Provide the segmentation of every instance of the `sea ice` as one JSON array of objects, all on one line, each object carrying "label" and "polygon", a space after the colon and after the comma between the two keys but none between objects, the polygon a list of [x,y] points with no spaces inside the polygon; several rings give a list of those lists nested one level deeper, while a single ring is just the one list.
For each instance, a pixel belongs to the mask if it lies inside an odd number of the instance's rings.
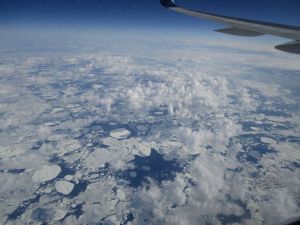
[{"label": "sea ice", "polygon": [[275,140],[271,138],[265,137],[261,137],[261,142],[267,144],[276,144],[277,143],[276,140]]},{"label": "sea ice", "polygon": [[67,212],[67,211],[59,209],[55,209],[53,217],[54,222],[55,221],[59,221],[61,220],[66,216]]},{"label": "sea ice", "polygon": [[40,170],[36,170],[32,177],[33,182],[38,183],[49,181],[54,179],[58,176],[61,171],[61,170],[60,166],[56,165],[52,166],[44,165]]},{"label": "sea ice", "polygon": [[151,148],[145,147],[143,147],[139,149],[139,151],[140,155],[145,156],[150,156],[151,152]]},{"label": "sea ice", "polygon": [[120,129],[116,129],[110,132],[110,136],[116,139],[124,139],[128,138],[128,137],[131,133],[131,132],[123,128],[118,128]]},{"label": "sea ice", "polygon": [[118,189],[117,192],[117,196],[121,201],[125,201],[126,199],[126,192],[125,194],[124,190]]},{"label": "sea ice", "polygon": [[137,175],[137,173],[133,171],[134,172],[130,172],[130,176],[133,178],[135,178]]},{"label": "sea ice", "polygon": [[71,175],[67,175],[63,178],[68,181],[72,181],[73,180],[73,176]]},{"label": "sea ice", "polygon": [[74,187],[74,184],[70,182],[66,181],[57,181],[55,184],[56,191],[62,194],[67,195],[71,193]]},{"label": "sea ice", "polygon": [[259,131],[261,129],[259,127],[255,127],[253,126],[249,128],[253,131]]}]

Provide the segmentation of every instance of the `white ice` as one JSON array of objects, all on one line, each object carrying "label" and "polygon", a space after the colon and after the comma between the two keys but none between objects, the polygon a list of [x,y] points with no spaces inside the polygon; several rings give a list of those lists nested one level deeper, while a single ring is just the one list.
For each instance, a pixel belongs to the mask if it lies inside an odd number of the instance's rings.
[{"label": "white ice", "polygon": [[128,138],[131,133],[131,132],[123,128],[118,128],[120,129],[116,129],[110,132],[110,136],[116,139],[124,139]]},{"label": "white ice", "polygon": [[261,137],[261,141],[262,143],[271,144],[276,144],[277,143],[276,140],[275,140],[271,138],[265,137]]},{"label": "white ice", "polygon": [[74,187],[74,184],[70,182],[66,181],[57,181],[55,184],[56,191],[64,195],[67,195],[71,193]]},{"label": "white ice", "polygon": [[39,170],[35,171],[35,172],[32,177],[33,182],[38,183],[49,181],[54,179],[58,176],[61,171],[61,170],[60,166],[56,165],[51,166],[45,165]]}]

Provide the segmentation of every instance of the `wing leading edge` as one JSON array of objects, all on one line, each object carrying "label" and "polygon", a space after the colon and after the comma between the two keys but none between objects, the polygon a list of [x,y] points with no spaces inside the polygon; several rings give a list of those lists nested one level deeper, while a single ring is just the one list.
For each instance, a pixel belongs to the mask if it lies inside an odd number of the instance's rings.
[{"label": "wing leading edge", "polygon": [[224,24],[229,27],[222,29],[216,30],[216,31],[228,34],[242,36],[246,36],[250,37],[263,35],[266,34],[287,38],[293,40],[293,41],[274,47],[279,50],[291,53],[300,54],[300,27],[272,23],[246,19],[242,18],[238,18],[220,15],[198,11],[182,8],[175,4],[174,0],[160,0],[161,4],[165,7],[176,12],[199,18],[205,19]]}]

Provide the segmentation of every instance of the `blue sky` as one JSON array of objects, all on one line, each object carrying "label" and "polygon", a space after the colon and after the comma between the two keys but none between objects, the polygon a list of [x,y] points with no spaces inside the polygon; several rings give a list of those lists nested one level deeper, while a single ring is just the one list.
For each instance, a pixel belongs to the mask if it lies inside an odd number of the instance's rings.
[{"label": "blue sky", "polygon": [[[0,0],[0,21],[2,25],[15,24],[20,24],[25,27],[31,24],[39,25],[48,24],[63,25],[82,26],[100,26],[125,27],[130,26],[155,27],[168,26],[172,25],[176,27],[184,26],[193,28],[199,25],[205,25],[209,26],[211,23],[206,22],[167,11],[161,7],[158,0],[62,0]],[[299,12],[300,4],[299,0],[203,0],[178,0],[177,3],[188,7],[216,13],[220,13],[232,16],[244,17],[249,18],[296,25],[300,25],[300,14]]]}]

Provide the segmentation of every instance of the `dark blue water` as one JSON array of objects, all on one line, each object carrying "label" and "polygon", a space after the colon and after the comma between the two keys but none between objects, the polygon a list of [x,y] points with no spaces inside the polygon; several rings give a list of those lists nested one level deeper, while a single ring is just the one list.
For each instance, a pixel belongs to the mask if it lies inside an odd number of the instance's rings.
[{"label": "dark blue water", "polygon": [[[169,161],[164,160],[163,155],[154,149],[152,149],[150,156],[146,156],[144,157],[135,155],[133,160],[131,162],[135,168],[133,169],[129,169],[123,172],[118,172],[116,176],[129,182],[129,186],[136,188],[141,186],[145,183],[149,183],[148,178],[152,178],[155,181],[160,184],[166,180],[173,180],[177,173],[183,172],[183,166],[177,161],[173,159]],[[132,177],[132,173],[136,174],[136,176]],[[148,170],[144,168],[151,168]]]},{"label": "dark blue water", "polygon": [[259,162],[262,156],[269,153],[273,153],[277,152],[273,149],[267,144],[261,142],[260,138],[265,136],[262,134],[247,134],[239,136],[239,141],[242,145],[244,151],[237,154],[236,157],[240,162],[244,162],[247,161],[255,164],[259,164]]}]

